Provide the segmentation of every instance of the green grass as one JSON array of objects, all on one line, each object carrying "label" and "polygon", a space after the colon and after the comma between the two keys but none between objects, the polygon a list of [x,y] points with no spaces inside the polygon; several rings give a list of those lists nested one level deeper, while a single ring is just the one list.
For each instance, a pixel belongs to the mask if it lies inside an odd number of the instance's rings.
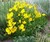
[{"label": "green grass", "polygon": [[14,5],[11,3],[15,3],[12,1],[8,1],[10,2],[0,2],[0,24],[4,26],[5,25],[6,17],[7,12],[8,14],[8,9]]},{"label": "green grass", "polygon": [[[4,38],[5,37],[4,30],[5,32],[4,28],[6,28],[6,14],[8,13],[8,9],[14,5],[11,3],[15,3],[13,1],[5,2],[1,2],[0,0],[0,40]],[[4,35],[3,36],[3,34],[4,34]]]}]

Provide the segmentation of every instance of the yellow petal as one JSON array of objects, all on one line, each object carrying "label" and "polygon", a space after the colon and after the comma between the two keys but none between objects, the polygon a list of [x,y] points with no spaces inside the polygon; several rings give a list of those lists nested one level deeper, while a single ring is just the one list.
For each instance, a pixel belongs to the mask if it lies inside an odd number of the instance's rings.
[{"label": "yellow petal", "polygon": [[46,16],[46,14],[42,14],[42,16]]},{"label": "yellow petal", "polygon": [[24,24],[26,24],[26,21],[21,22]]},{"label": "yellow petal", "polygon": [[40,18],[41,17],[41,13],[39,12],[38,12],[35,17],[36,18]]},{"label": "yellow petal", "polygon": [[14,5],[13,10],[18,11],[17,5]]},{"label": "yellow petal", "polygon": [[13,16],[13,12],[7,14],[7,19],[11,19]]},{"label": "yellow petal", "polygon": [[29,18],[29,21],[33,21],[33,19],[31,18]]},{"label": "yellow petal", "polygon": [[37,4],[33,5],[34,10],[37,10],[37,5],[35,5]]},{"label": "yellow petal", "polygon": [[20,30],[24,28],[24,25],[22,23],[19,27]]},{"label": "yellow petal", "polygon": [[14,9],[10,8],[9,11],[12,11]]},{"label": "yellow petal", "polygon": [[23,33],[25,30],[25,28],[23,28],[22,31]]},{"label": "yellow petal", "polygon": [[12,22],[13,27],[15,24],[16,26],[16,22]]},{"label": "yellow petal", "polygon": [[34,6],[31,5],[29,5],[29,9],[30,9]]},{"label": "yellow petal", "polygon": [[20,16],[20,14],[17,15]]},{"label": "yellow petal", "polygon": [[7,35],[8,33],[10,36],[11,32],[9,28],[8,28],[6,28]]},{"label": "yellow petal", "polygon": [[26,13],[22,16],[24,16],[24,18],[29,18],[30,16],[30,15]]},{"label": "yellow petal", "polygon": [[19,23],[21,23],[21,20],[19,20]]},{"label": "yellow petal", "polygon": [[17,29],[17,27],[16,26],[10,30],[12,31],[10,32],[15,33]]},{"label": "yellow petal", "polygon": [[22,8],[21,13],[24,13],[25,11],[25,9],[23,9]]}]

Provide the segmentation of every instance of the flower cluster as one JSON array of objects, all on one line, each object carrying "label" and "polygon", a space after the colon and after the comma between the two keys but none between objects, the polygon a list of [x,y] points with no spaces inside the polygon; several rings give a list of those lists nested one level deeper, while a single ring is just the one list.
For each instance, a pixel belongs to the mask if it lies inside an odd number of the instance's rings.
[{"label": "flower cluster", "polygon": [[[42,14],[37,10],[36,5],[32,5],[25,2],[21,3],[22,2],[15,2],[14,6],[9,9],[9,13],[7,15],[7,26],[6,30],[7,34],[11,34],[17,32],[17,30],[24,32],[27,30],[30,31],[29,29],[32,28],[34,28],[30,26],[33,26],[33,22],[34,22],[36,18],[39,18],[43,16],[47,16],[44,14]],[[15,21],[15,22],[14,23],[14,21]]]},{"label": "flower cluster", "polygon": [[39,18],[40,17],[45,16],[47,15],[43,13],[42,15],[39,11],[38,11],[36,7],[38,5],[34,5],[34,8],[35,18]]},{"label": "flower cluster", "polygon": [[11,12],[7,14],[7,24],[8,28],[7,26],[6,31],[10,36],[10,34],[15,32],[17,29],[16,25],[15,27],[16,22],[13,22],[14,18],[13,17],[13,12]]}]

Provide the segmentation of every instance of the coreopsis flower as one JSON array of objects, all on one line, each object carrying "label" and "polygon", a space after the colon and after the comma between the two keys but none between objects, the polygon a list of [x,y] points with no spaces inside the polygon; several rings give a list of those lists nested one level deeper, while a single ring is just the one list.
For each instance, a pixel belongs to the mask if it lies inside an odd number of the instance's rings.
[{"label": "coreopsis flower", "polygon": [[9,11],[12,11],[13,9],[14,8],[10,8]]},{"label": "coreopsis flower", "polygon": [[28,23],[26,21],[22,21],[23,25],[24,24]]},{"label": "coreopsis flower", "polygon": [[15,25],[14,27],[12,27],[6,28],[6,31],[8,35],[10,35],[15,32],[16,32],[17,28]]},{"label": "coreopsis flower", "polygon": [[17,15],[20,16],[20,14]]},{"label": "coreopsis flower", "polygon": [[17,5],[14,5],[13,10],[18,11]]},{"label": "coreopsis flower", "polygon": [[46,14],[42,14],[42,16],[46,16]]},{"label": "coreopsis flower", "polygon": [[13,27],[15,24],[16,26],[16,22],[12,22]]},{"label": "coreopsis flower", "polygon": [[25,13],[25,9],[22,9],[21,12],[22,14]]},{"label": "coreopsis flower", "polygon": [[24,28],[24,25],[22,23],[19,27],[20,30]]},{"label": "coreopsis flower", "polygon": [[36,18],[40,18],[41,17],[41,13],[39,12],[38,12],[35,17]]},{"label": "coreopsis flower", "polygon": [[29,18],[29,21],[33,21],[33,19],[31,18]]},{"label": "coreopsis flower", "polygon": [[11,13],[7,14],[7,24],[8,28],[6,28],[6,31],[8,35],[12,35],[11,34],[16,32],[17,28],[15,25],[16,25],[16,22],[14,22],[13,13],[14,12],[9,12]]},{"label": "coreopsis flower", "polygon": [[19,27],[19,31],[20,29],[23,33],[25,31],[24,24],[21,24]]},{"label": "coreopsis flower", "polygon": [[33,6],[31,5],[29,5],[29,9],[33,8]]},{"label": "coreopsis flower", "polygon": [[37,5],[35,3],[33,6],[34,10],[37,10]]},{"label": "coreopsis flower", "polygon": [[24,8],[24,5],[22,4],[18,7],[20,8]]},{"label": "coreopsis flower", "polygon": [[25,28],[23,28],[22,31],[23,33],[25,30]]},{"label": "coreopsis flower", "polygon": [[6,22],[8,23],[7,26],[12,26],[13,24],[12,25],[13,19],[14,18],[10,19],[8,19],[10,20]]},{"label": "coreopsis flower", "polygon": [[16,5],[18,6],[22,3],[18,1],[18,3],[16,0],[15,5]]},{"label": "coreopsis flower", "polygon": [[23,14],[24,18],[29,18],[31,16],[29,14],[25,13]]},{"label": "coreopsis flower", "polygon": [[41,17],[41,13],[39,11],[35,10],[34,12],[35,14],[35,18],[40,18]]},{"label": "coreopsis flower", "polygon": [[11,12],[7,14],[7,19],[11,19],[13,15],[13,12]]},{"label": "coreopsis flower", "polygon": [[8,21],[7,27],[8,26],[12,26],[12,22]]},{"label": "coreopsis flower", "polygon": [[9,28],[6,28],[6,31],[8,35],[11,35],[11,32]]},{"label": "coreopsis flower", "polygon": [[34,13],[37,14],[38,12],[39,11],[35,10]]},{"label": "coreopsis flower", "polygon": [[15,25],[12,29],[11,27],[11,33],[15,33],[17,29],[17,27]]},{"label": "coreopsis flower", "polygon": [[19,23],[21,23],[21,20],[19,20]]}]

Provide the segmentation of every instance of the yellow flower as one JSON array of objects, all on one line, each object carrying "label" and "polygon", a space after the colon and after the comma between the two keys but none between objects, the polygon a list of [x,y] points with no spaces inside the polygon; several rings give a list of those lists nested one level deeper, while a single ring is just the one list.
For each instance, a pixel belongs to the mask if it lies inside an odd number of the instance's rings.
[{"label": "yellow flower", "polygon": [[19,23],[21,23],[21,20],[19,20]]},{"label": "yellow flower", "polygon": [[22,16],[24,16],[24,18],[29,18],[31,16],[26,13]]},{"label": "yellow flower", "polygon": [[24,5],[22,4],[18,7],[20,8],[24,8]]},{"label": "yellow flower", "polygon": [[17,27],[15,25],[14,28],[11,29],[11,33],[15,33],[17,29]]},{"label": "yellow flower", "polygon": [[33,21],[33,19],[31,18],[29,18],[29,21]]},{"label": "yellow flower", "polygon": [[11,35],[11,32],[9,28],[6,28],[6,31],[8,35]]},{"label": "yellow flower", "polygon": [[20,14],[17,15],[20,16]]},{"label": "yellow flower", "polygon": [[6,30],[7,34],[12,35],[10,34],[16,32],[17,28],[15,25],[13,29],[13,27],[6,28]]},{"label": "yellow flower", "polygon": [[42,14],[42,16],[46,16],[46,14]]},{"label": "yellow flower", "polygon": [[13,27],[15,24],[16,26],[16,22],[12,22]]},{"label": "yellow flower", "polygon": [[7,26],[11,26],[10,27],[15,25],[17,23],[15,22],[11,21],[13,22],[9,21],[6,23],[8,23]]},{"label": "yellow flower", "polygon": [[9,28],[10,32],[11,30],[13,27],[14,26],[10,26]]},{"label": "yellow flower", "polygon": [[18,7],[17,9],[16,5],[14,5],[13,10],[18,11]]},{"label": "yellow flower", "polygon": [[29,5],[29,9],[30,9],[34,6],[31,5]]},{"label": "yellow flower", "polygon": [[10,22],[8,22],[7,26],[12,26],[12,23]]},{"label": "yellow flower", "polygon": [[19,0],[18,3],[16,0],[15,5],[20,5],[20,4]]},{"label": "yellow flower", "polygon": [[33,6],[34,10],[38,9],[37,8],[37,5],[36,4]]},{"label": "yellow flower", "polygon": [[16,24],[13,22],[13,18],[12,18],[6,22],[8,23],[7,26],[12,26]]},{"label": "yellow flower", "polygon": [[21,13],[25,13],[25,9],[23,9],[22,8]]},{"label": "yellow flower", "polygon": [[22,23],[19,27],[20,30],[24,28],[24,25]]},{"label": "yellow flower", "polygon": [[41,13],[39,12],[38,12],[34,15],[36,15],[35,18],[37,18],[41,17]]},{"label": "yellow flower", "polygon": [[37,18],[41,17],[41,14],[38,14],[34,17]]},{"label": "yellow flower", "polygon": [[12,11],[14,9],[10,8],[9,11]]},{"label": "yellow flower", "polygon": [[23,28],[22,31],[23,33],[25,30],[25,28]]},{"label": "yellow flower", "polygon": [[37,14],[38,12],[39,11],[35,10],[34,13]]},{"label": "yellow flower", "polygon": [[24,2],[22,3],[23,7],[27,7],[28,6],[26,2]]},{"label": "yellow flower", "polygon": [[34,17],[37,18],[41,17],[41,13],[37,10],[37,5],[32,6],[34,7],[34,12],[36,16]]},{"label": "yellow flower", "polygon": [[30,5],[26,2],[23,2],[22,5],[24,7],[28,7]]},{"label": "yellow flower", "polygon": [[26,21],[21,22],[24,24],[26,24]]},{"label": "yellow flower", "polygon": [[29,5],[25,2],[24,2],[20,4],[19,7],[19,8],[23,8],[28,6]]},{"label": "yellow flower", "polygon": [[7,19],[11,19],[13,16],[13,12],[7,14]]}]

